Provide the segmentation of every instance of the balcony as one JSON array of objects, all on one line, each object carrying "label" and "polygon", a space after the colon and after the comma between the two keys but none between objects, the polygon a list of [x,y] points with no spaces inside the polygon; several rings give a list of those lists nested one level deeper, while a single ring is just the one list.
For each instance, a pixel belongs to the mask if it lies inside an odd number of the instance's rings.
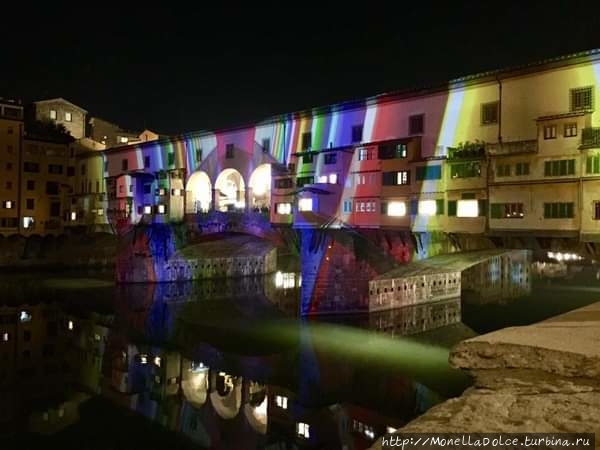
[{"label": "balcony", "polygon": [[538,142],[535,138],[534,140],[525,140],[506,142],[486,144],[486,149],[488,154],[492,156],[499,155],[519,154],[526,153],[537,153],[538,149]]},{"label": "balcony", "polygon": [[600,147],[600,127],[593,128],[586,128],[582,129],[582,140],[581,144],[579,148],[582,149],[595,148]]}]

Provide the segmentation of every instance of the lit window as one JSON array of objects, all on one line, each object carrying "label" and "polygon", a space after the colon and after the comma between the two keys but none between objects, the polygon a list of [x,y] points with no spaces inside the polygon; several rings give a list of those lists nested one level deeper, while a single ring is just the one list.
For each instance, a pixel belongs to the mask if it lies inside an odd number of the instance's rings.
[{"label": "lit window", "polygon": [[13,202],[11,201],[5,201],[3,206],[4,206],[5,209],[12,209],[13,207]]},{"label": "lit window", "polygon": [[307,439],[310,437],[309,429],[309,425],[305,423],[299,422],[301,423],[297,423],[297,433],[298,435]]},{"label": "lit window", "polygon": [[29,216],[27,217],[23,217],[23,227],[26,229],[35,227],[34,226],[35,222],[33,217],[29,217]]},{"label": "lit window", "polygon": [[70,122],[72,121],[72,113],[70,112],[65,112],[65,121]]},{"label": "lit window", "polygon": [[71,212],[70,217],[71,217],[71,221],[76,221],[77,219],[77,213],[75,212]]},{"label": "lit window", "polygon": [[557,129],[556,125],[550,125],[544,127],[544,139],[556,139]]},{"label": "lit window", "polygon": [[276,401],[276,405],[281,408],[283,409],[287,409],[287,405],[288,401],[287,397],[277,395],[275,399]]},{"label": "lit window", "polygon": [[320,176],[319,176],[317,180],[319,184],[320,183],[327,183],[327,179],[328,179],[327,175],[322,175]]},{"label": "lit window", "polygon": [[424,200],[419,202],[418,207],[418,214],[421,215],[427,216],[431,216],[435,215],[437,210],[436,205],[436,201],[434,200]]},{"label": "lit window", "polygon": [[141,364],[147,364],[147,355],[145,354],[140,354],[140,360]]},{"label": "lit window", "polygon": [[50,119],[55,120],[57,119],[57,111],[55,110],[50,110],[49,116],[50,114]]},{"label": "lit window", "polygon": [[401,217],[406,215],[406,206],[405,202],[395,201],[393,201],[388,203],[387,210],[387,214],[388,216],[397,217]]},{"label": "lit window", "polygon": [[577,124],[575,123],[569,123],[564,125],[564,137],[573,137],[577,136]]},{"label": "lit window", "polygon": [[313,209],[313,199],[311,198],[300,198],[298,204],[299,211],[312,211]]},{"label": "lit window", "polygon": [[4,342],[8,342],[10,337],[8,332],[3,332],[2,337],[2,341]]},{"label": "lit window", "polygon": [[74,322],[71,320],[69,320],[68,323],[68,330],[73,330],[74,328]]},{"label": "lit window", "polygon": [[158,213],[161,214],[165,214],[166,208],[164,204],[159,204],[158,207]]},{"label": "lit window", "polygon": [[166,195],[166,189],[162,188],[161,187],[158,191],[158,195],[162,196]]},{"label": "lit window", "polygon": [[329,175],[329,183],[332,184],[337,184],[337,180],[338,178],[336,173],[333,173]]},{"label": "lit window", "polygon": [[101,339],[100,335],[96,333],[94,335],[94,340],[96,341],[100,341]]},{"label": "lit window", "polygon": [[467,200],[458,200],[457,205],[457,217],[477,217],[479,214],[479,205],[478,200],[471,199]]},{"label": "lit window", "polygon": [[152,209],[151,205],[145,205],[144,208],[144,214],[151,214],[152,210]]},{"label": "lit window", "polygon": [[103,208],[99,208],[97,211],[97,215],[99,216],[103,216],[104,214]]},{"label": "lit window", "polygon": [[172,195],[175,196],[181,196],[182,194],[182,190],[180,189],[172,189]]},{"label": "lit window", "polygon": [[154,363],[157,367],[161,367],[161,358],[159,356],[155,356],[154,361]]},{"label": "lit window", "polygon": [[277,214],[291,214],[291,203],[278,203],[276,207]]},{"label": "lit window", "polygon": [[120,136],[119,138],[119,142],[122,143],[128,143],[128,137]]}]

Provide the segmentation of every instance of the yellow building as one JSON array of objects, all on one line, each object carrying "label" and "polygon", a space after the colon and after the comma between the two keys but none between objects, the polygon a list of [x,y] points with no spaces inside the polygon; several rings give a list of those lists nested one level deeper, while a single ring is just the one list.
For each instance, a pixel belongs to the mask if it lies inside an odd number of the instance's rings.
[{"label": "yellow building", "polygon": [[19,233],[19,173],[18,169],[21,140],[23,132],[23,107],[17,102],[13,100],[7,100],[0,98],[0,235],[7,235]]}]

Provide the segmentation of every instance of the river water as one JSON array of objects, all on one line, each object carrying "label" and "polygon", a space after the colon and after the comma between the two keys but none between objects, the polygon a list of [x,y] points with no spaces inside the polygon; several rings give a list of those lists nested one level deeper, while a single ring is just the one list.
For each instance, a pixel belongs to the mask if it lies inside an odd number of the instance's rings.
[{"label": "river water", "polygon": [[590,303],[600,298],[600,283],[593,273],[584,270],[570,279],[534,281],[532,294],[506,305],[463,305],[463,323],[411,336],[400,336],[393,327],[378,328],[378,321],[365,316],[319,320],[298,318],[299,276],[291,273],[244,279],[172,284],[114,286],[111,274],[0,274],[0,448],[152,449],[157,448],[266,449],[314,448],[327,449],[364,449],[389,429],[397,428],[446,398],[459,395],[471,382],[469,377],[448,367],[448,348],[464,338],[507,326],[527,324]]}]

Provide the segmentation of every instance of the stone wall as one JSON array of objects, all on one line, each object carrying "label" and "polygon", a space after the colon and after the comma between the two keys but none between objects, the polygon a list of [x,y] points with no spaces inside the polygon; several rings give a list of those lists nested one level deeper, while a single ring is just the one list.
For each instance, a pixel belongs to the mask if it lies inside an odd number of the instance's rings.
[{"label": "stone wall", "polygon": [[116,236],[106,233],[94,233],[90,234],[76,234],[55,236],[51,235],[43,236],[34,235],[26,237],[18,235],[14,235],[7,237],[0,236],[0,268],[8,269],[33,268],[48,268],[67,267],[71,268],[88,267],[99,267],[114,266],[116,257],[117,241]]},{"label": "stone wall", "polygon": [[[451,351],[450,361],[453,366],[469,371],[476,377],[475,385],[458,398],[451,399],[433,408],[398,431],[409,433],[488,432],[549,433],[584,432],[596,434],[596,450],[600,447],[600,302],[529,326],[508,328],[467,340],[461,343]],[[381,449],[380,439],[371,449]]]}]

